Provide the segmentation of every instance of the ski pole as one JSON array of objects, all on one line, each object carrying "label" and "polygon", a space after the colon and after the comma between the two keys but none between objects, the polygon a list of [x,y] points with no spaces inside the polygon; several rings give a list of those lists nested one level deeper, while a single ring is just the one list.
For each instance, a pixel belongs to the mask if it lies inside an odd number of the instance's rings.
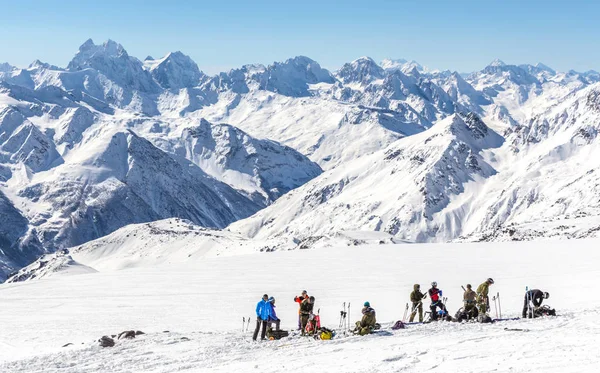
[{"label": "ski pole", "polygon": [[246,321],[245,317],[243,317],[242,332],[244,332]]},{"label": "ski pole", "polygon": [[247,321],[248,321],[246,329],[246,331],[248,331],[251,319],[251,317],[248,317]]},{"label": "ski pole", "polygon": [[350,326],[350,315],[351,317],[350,308],[350,302],[348,302],[348,311],[347,328],[345,329],[349,330]]},{"label": "ski pole", "polygon": [[[405,310],[402,321],[404,322],[406,319],[408,311],[409,305],[407,302],[406,305]],[[414,305],[413,308],[414,310]],[[411,314],[412,316],[412,313]]]},{"label": "ski pole", "polygon": [[498,310],[496,301],[496,297],[494,295],[492,299],[494,301],[495,307],[496,318],[498,318]]},{"label": "ski pole", "polygon": [[498,307],[499,313],[499,317],[502,318],[501,309],[501,305],[500,301],[499,292],[497,292],[497,297],[496,297],[498,301]]},{"label": "ski pole", "polygon": [[526,286],[526,291],[525,298],[526,308],[525,306],[526,313],[525,318],[528,318],[529,306],[528,288],[528,286]]}]

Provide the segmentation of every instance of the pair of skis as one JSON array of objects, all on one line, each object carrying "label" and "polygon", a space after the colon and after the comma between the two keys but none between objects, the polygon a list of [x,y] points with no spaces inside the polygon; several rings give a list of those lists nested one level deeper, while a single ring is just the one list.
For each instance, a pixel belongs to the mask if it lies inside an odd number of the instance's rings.
[{"label": "pair of skis", "polygon": [[499,319],[503,318],[502,317],[500,299],[499,293],[498,291],[496,295],[492,297],[493,302],[494,300],[495,308],[496,318]]},{"label": "pair of skis", "polygon": [[243,317],[242,332],[246,331],[246,333],[249,329],[250,321],[251,321],[251,317],[249,317],[248,316],[247,321],[245,317]]},{"label": "pair of skis", "polygon": [[350,329],[350,322],[349,318],[350,310],[351,303],[349,301],[346,308],[346,302],[344,302],[343,305],[343,309],[340,313],[339,329],[343,329],[345,334],[347,332],[346,331]]}]

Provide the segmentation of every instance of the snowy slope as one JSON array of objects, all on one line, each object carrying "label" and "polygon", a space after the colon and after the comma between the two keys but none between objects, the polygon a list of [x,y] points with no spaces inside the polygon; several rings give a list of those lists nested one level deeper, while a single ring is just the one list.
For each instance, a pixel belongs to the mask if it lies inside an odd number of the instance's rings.
[{"label": "snowy slope", "polygon": [[319,249],[340,246],[362,246],[376,244],[399,244],[404,242],[382,232],[348,231],[329,237],[311,238],[299,240],[288,237],[263,240],[246,238],[230,231],[205,228],[185,219],[173,218],[140,224],[131,224],[119,229],[112,233],[81,245],[43,256],[12,274],[6,281],[7,283],[28,281],[84,271],[110,271],[130,268],[149,267],[166,264],[189,264],[193,262],[201,262],[208,258],[223,256],[254,254],[262,252],[285,251],[299,249]]},{"label": "snowy slope", "polygon": [[503,138],[491,130],[474,114],[463,117],[455,115],[443,120],[427,131],[398,141],[387,148],[324,174],[283,197],[274,204],[251,217],[232,225],[231,229],[253,237],[261,238],[291,235],[302,239],[308,236],[329,235],[339,231],[350,230],[383,231],[411,241],[443,240],[452,239],[457,227],[448,227],[446,231],[441,231],[433,220],[434,215],[446,207],[452,196],[464,192],[464,183],[489,177],[497,172],[480,156],[483,150],[492,147],[498,147],[502,144]]},{"label": "snowy slope", "polygon": [[469,116],[471,123],[456,116],[440,122],[427,131],[396,142],[387,149],[323,174],[249,219],[235,223],[231,228],[249,236],[263,238],[290,235],[297,237],[329,235],[346,230],[372,230],[390,233],[401,239],[413,241],[482,240],[522,240],[546,237],[595,237],[600,230],[598,197],[600,181],[596,172],[598,148],[597,135],[600,124],[598,84],[580,91],[531,121],[528,126],[517,126],[505,133],[506,139],[495,133],[474,115]]},{"label": "snowy slope", "polygon": [[[598,300],[578,295],[594,291],[600,258],[597,250],[598,240],[581,240],[538,243],[499,243],[372,246],[367,248],[337,247],[324,250],[307,250],[207,259],[201,262],[56,277],[43,281],[0,285],[0,303],[4,305],[0,318],[0,370],[14,372],[77,372],[84,371],[213,372],[250,371],[267,364],[272,372],[290,372],[325,369],[333,371],[356,372],[424,371],[441,372],[455,371],[504,372],[541,370],[545,372],[594,372],[599,361],[596,353]],[[368,299],[377,312],[377,319],[385,328],[402,317],[413,283],[421,283],[423,287],[435,279],[448,298],[448,308],[453,314],[461,304],[461,284],[470,283],[475,286],[491,275],[496,281],[490,292],[501,294],[503,316],[512,317],[520,315],[525,286],[539,288],[552,294],[546,302],[557,309],[559,318],[513,321],[489,325],[443,323],[415,326],[402,330],[364,337],[338,335],[333,341],[318,341],[296,337],[272,342],[252,343],[250,332],[241,332],[242,317],[253,317],[256,303],[264,292],[277,298],[277,311],[284,329],[293,329],[297,321],[297,305],[291,298],[305,288],[314,296],[324,325],[337,329],[342,302],[351,302],[350,322],[360,319],[360,305]],[[102,349],[95,342],[99,337],[132,329],[147,332],[133,340],[119,340],[114,348]],[[298,267],[299,263],[312,263],[303,267],[301,276],[289,269]],[[530,329],[529,332],[505,331],[505,327]]]}]

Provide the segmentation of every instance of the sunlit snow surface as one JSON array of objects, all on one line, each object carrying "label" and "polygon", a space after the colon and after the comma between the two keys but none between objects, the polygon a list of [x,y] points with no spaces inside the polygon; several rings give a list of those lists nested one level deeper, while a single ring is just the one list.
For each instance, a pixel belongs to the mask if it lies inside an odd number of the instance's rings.
[{"label": "sunlit snow surface", "polygon": [[[599,239],[516,243],[446,244],[414,244],[350,246],[210,258],[176,265],[161,264],[136,268],[137,259],[132,256],[130,269],[78,275],[67,274],[32,282],[0,285],[0,372],[233,372],[246,372],[266,369],[271,372],[287,372],[321,370],[336,372],[425,372],[531,372],[570,372],[595,371],[600,358],[597,354],[599,302],[594,296],[600,272]],[[453,314],[460,305],[461,284],[471,283],[475,287],[489,276],[496,280],[490,292],[500,292],[503,317],[520,316],[525,286],[550,292],[548,303],[558,310],[559,317],[533,320],[508,321],[490,325],[445,323],[413,326],[397,331],[389,331],[390,324],[401,317],[413,283],[420,283],[425,290],[434,279],[449,298],[448,307]],[[386,332],[364,337],[346,336],[341,332],[331,342],[295,337],[271,342],[251,342],[251,331],[242,332],[242,318],[253,316],[255,304],[264,292],[275,297],[283,328],[292,329],[296,326],[297,306],[292,300],[303,288],[313,295],[325,326],[337,328],[342,302],[351,302],[350,321],[359,320],[361,303],[369,300]],[[94,341],[104,335],[115,334],[131,328],[148,333],[133,340],[118,341],[116,347],[103,349]],[[528,328],[528,332],[504,331],[508,328]]]}]

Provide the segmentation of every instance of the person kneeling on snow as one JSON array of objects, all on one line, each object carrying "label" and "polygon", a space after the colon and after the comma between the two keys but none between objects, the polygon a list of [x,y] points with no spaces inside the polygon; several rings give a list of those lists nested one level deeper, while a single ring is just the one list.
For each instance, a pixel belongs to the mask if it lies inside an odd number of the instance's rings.
[{"label": "person kneeling on snow", "polygon": [[365,335],[370,333],[374,330],[376,323],[376,313],[374,309],[370,307],[370,304],[367,300],[364,304],[362,311],[363,316],[361,320],[356,322],[356,327],[354,330],[354,332],[360,335]]},{"label": "person kneeling on snow", "polygon": [[277,317],[275,309],[275,298],[271,296],[268,300],[269,304],[271,308],[269,317],[268,322],[270,328],[272,323],[276,324],[275,325],[275,330],[280,330],[280,319]]},{"label": "person kneeling on snow", "polygon": [[264,294],[262,298],[258,303],[256,307],[257,322],[255,330],[253,336],[253,340],[256,341],[258,336],[259,331],[262,325],[261,341],[266,339],[266,334],[268,323],[271,313],[272,308],[269,302],[269,298],[267,294]]}]

